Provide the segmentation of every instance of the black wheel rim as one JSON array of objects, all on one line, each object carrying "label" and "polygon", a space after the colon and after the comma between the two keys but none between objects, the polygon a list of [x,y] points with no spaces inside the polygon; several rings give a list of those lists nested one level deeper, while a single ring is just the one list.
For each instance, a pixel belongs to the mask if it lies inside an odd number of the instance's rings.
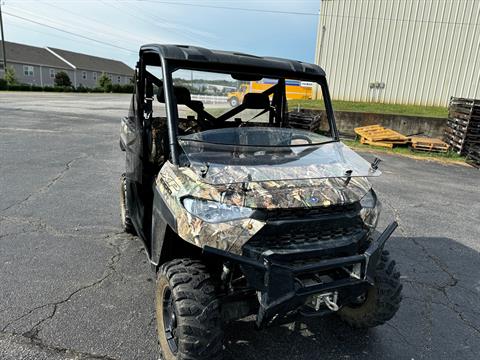
[{"label": "black wheel rim", "polygon": [[375,296],[374,297],[375,291],[376,291],[374,287],[371,287],[364,293],[356,298],[353,302],[348,305],[349,308],[356,309],[363,307],[368,301],[372,301],[372,300]]},{"label": "black wheel rim", "polygon": [[165,335],[168,345],[172,353],[176,354],[178,350],[178,341],[176,336],[177,324],[176,315],[174,309],[172,292],[171,292],[170,288],[166,288],[164,292],[163,299],[163,323]]}]

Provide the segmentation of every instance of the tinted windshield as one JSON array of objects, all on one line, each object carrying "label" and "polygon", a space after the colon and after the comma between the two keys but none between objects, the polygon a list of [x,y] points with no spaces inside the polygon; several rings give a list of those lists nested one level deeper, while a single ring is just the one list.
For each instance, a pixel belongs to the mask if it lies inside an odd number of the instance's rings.
[{"label": "tinted windshield", "polygon": [[211,130],[179,137],[179,142],[192,168],[208,183],[219,184],[233,183],[249,181],[270,181],[307,179],[350,176],[377,176],[381,172],[372,170],[370,164],[343,144],[335,141],[328,137],[299,129],[256,127],[239,127]]}]

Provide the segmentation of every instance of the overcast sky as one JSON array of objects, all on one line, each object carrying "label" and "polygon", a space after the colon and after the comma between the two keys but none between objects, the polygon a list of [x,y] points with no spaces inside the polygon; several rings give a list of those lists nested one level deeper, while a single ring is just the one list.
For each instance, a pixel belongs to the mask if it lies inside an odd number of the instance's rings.
[{"label": "overcast sky", "polygon": [[[267,55],[285,57],[310,62],[314,61],[317,22],[320,0],[173,0],[169,1],[151,0],[1,0],[4,14],[5,37],[7,41],[18,42],[42,47],[49,46],[121,60],[131,66],[135,63],[139,46],[148,43],[168,43],[197,45],[217,49],[242,51],[260,55]],[[47,27],[40,24],[60,29],[92,39],[88,40]],[[225,7],[236,8],[257,9],[262,11],[248,11],[237,9],[225,9]],[[94,40],[117,46],[113,47],[92,41]]]}]

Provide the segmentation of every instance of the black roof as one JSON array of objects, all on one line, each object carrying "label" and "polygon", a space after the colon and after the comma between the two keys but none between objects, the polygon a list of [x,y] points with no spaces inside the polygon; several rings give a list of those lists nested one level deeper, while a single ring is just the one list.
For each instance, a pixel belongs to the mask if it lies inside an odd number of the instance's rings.
[{"label": "black roof", "polygon": [[148,65],[158,65],[159,59],[157,55],[169,61],[179,62],[188,67],[216,70],[247,72],[257,72],[263,74],[283,75],[301,79],[309,79],[319,77],[325,77],[325,72],[320,66],[299,61],[273,57],[262,57],[239,52],[212,50],[196,46],[178,45],[149,44],[141,47],[140,52]]}]

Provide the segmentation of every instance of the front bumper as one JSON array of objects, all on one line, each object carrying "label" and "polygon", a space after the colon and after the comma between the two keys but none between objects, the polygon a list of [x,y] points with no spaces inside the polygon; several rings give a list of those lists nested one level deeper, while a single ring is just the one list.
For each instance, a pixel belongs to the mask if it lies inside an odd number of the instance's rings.
[{"label": "front bumper", "polygon": [[[204,253],[221,257],[233,263],[240,265],[248,281],[249,285],[259,293],[259,311],[257,315],[257,326],[261,327],[272,321],[279,315],[286,315],[302,307],[310,296],[334,291],[338,293],[338,304],[341,306],[348,303],[351,299],[363,294],[369,286],[373,285],[376,267],[384,246],[386,242],[398,226],[397,222],[393,222],[377,238],[373,240],[364,253],[350,256],[320,260],[312,262],[289,264],[284,262],[285,254],[279,254],[269,250],[262,254],[263,261],[237,255],[221,250],[207,246],[204,247]],[[334,279],[330,278],[327,274],[344,269],[351,274],[350,276]],[[317,255],[315,249],[296,254],[296,259],[300,254],[303,259],[312,259]],[[311,281],[314,274],[315,281]],[[356,271],[347,271],[354,268]]]}]

